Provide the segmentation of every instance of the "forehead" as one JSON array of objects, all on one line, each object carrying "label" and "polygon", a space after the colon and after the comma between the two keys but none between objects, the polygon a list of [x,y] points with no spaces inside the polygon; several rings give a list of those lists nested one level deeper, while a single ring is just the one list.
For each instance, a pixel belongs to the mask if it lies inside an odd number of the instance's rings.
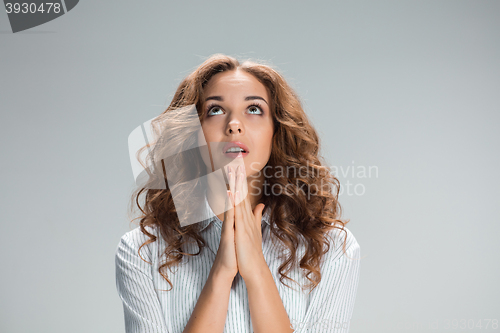
[{"label": "forehead", "polygon": [[204,94],[207,96],[214,95],[218,95],[222,96],[230,94],[255,95],[259,95],[263,97],[268,101],[269,97],[266,87],[251,74],[241,70],[233,70],[231,71],[227,71],[214,75],[207,84],[204,89]]}]

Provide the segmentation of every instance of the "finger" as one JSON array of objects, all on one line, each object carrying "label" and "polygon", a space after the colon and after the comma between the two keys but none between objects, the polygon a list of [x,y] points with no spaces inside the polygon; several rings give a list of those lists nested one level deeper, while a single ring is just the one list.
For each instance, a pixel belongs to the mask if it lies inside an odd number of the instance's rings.
[{"label": "finger", "polygon": [[248,189],[247,179],[246,174],[245,165],[241,164],[240,170],[241,176],[241,185],[240,183],[241,188],[240,193],[242,194],[241,196],[243,200],[242,201],[242,207],[243,211],[247,214],[251,213],[251,208],[249,200]]},{"label": "finger", "polygon": [[239,191],[240,202],[239,207],[241,215],[241,219],[242,223],[249,223],[252,218],[253,220],[253,215],[251,209],[247,187],[247,182],[246,178],[245,165],[241,164],[239,167],[238,180],[239,187],[238,191]]},{"label": "finger", "polygon": [[223,231],[226,230],[226,231],[231,229],[234,228],[234,211],[231,197],[231,193],[228,189],[227,194],[226,206],[225,217],[224,222],[222,227]]},{"label": "finger", "polygon": [[248,197],[245,192],[245,187],[246,179],[244,171],[244,165],[240,165],[238,171],[237,189],[238,197],[237,202],[239,202],[235,207],[235,218],[238,222],[241,227],[242,225],[242,230],[248,230],[249,224],[253,216],[249,207],[250,206]]},{"label": "finger", "polygon": [[239,196],[237,197],[235,196],[236,201],[235,202],[235,206],[239,205],[241,201],[242,195],[241,196],[242,191],[241,168],[239,165],[236,169],[235,176],[235,193],[238,192],[239,192]]},{"label": "finger", "polygon": [[236,188],[235,197],[234,212],[235,224],[236,228],[243,225],[242,224],[242,219],[243,217],[241,207],[242,207],[241,202],[241,182],[242,184],[241,177],[240,166],[237,167],[237,168],[235,184],[235,190]]},{"label": "finger", "polygon": [[265,204],[261,203],[259,203],[254,209],[253,211],[254,215],[255,216],[257,221],[260,222],[262,221],[263,212],[265,208]]},{"label": "finger", "polygon": [[234,212],[235,214],[234,205],[234,198],[233,193],[230,192],[229,194],[230,196],[230,207],[229,212],[231,224],[231,228],[234,230],[235,223]]},{"label": "finger", "polygon": [[[229,176],[229,182],[231,194],[232,198],[234,199],[235,190],[236,174],[234,169],[233,166],[229,166],[230,173]],[[233,205],[234,207],[234,203],[233,201]]]},{"label": "finger", "polygon": [[222,231],[224,231],[225,230],[227,226],[226,221],[228,221],[228,211],[230,207],[230,202],[229,191],[226,191],[225,204],[224,216],[224,220],[222,226]]},{"label": "finger", "polygon": [[[234,220],[235,230],[243,230],[242,217],[241,205],[240,204],[236,204],[234,207]],[[241,201],[241,195],[239,191],[236,191],[235,196],[235,202],[238,202],[240,199]]]}]

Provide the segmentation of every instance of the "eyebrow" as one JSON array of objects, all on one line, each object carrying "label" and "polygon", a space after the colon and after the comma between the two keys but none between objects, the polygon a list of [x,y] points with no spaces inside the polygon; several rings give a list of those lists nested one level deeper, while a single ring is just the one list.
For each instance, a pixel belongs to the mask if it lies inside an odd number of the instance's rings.
[{"label": "eyebrow", "polygon": [[[266,100],[263,98],[259,96],[246,96],[244,100],[246,101],[258,99],[263,101],[267,104],[268,104]],[[212,100],[214,100],[223,101],[223,100],[222,96],[210,96],[205,99],[205,101]]]}]

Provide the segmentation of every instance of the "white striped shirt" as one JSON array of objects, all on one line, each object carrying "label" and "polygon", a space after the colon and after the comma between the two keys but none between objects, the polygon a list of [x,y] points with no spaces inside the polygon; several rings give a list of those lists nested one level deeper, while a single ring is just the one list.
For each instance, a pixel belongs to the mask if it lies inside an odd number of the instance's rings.
[{"label": "white striped shirt", "polygon": [[[124,234],[118,245],[115,256],[116,266],[116,284],[118,293],[123,303],[126,333],[182,333],[188,322],[207,279],[220,243],[222,221],[214,214],[207,202],[211,217],[202,221],[202,234],[210,249],[204,248],[199,255],[191,257],[184,256],[181,265],[165,271],[174,286],[169,292],[170,286],[158,271],[162,251],[165,246],[164,241],[153,228],[146,227],[148,231],[158,237],[156,242],[149,244],[141,249],[141,256],[153,265],[144,262],[138,255],[138,249],[149,237],[143,234],[138,227]],[[262,221],[262,246],[264,256],[272,274],[284,306],[295,332],[348,332],[356,295],[359,278],[359,269],[360,247],[352,233],[344,226],[347,233],[346,246],[347,257],[343,252],[342,247],[346,233],[333,228],[331,235],[335,242],[324,256],[321,266],[322,280],[308,296],[309,288],[304,291],[292,281],[283,279],[293,290],[279,282],[278,266],[283,262],[277,257],[289,251],[285,246],[272,244],[269,220],[270,212],[268,207],[264,213]],[[253,333],[245,282],[238,272],[231,287],[224,333]],[[298,263],[287,275],[303,286],[309,282],[298,267]],[[196,243],[188,243],[184,249],[189,253],[199,252]],[[297,260],[301,259],[304,253],[303,243],[297,250]]]}]

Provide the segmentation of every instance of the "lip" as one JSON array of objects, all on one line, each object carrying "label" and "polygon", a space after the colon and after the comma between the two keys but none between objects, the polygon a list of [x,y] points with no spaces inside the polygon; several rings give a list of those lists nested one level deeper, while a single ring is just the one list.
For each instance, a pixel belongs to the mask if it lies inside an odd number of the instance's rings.
[{"label": "lip", "polygon": [[[249,150],[247,146],[241,142],[237,141],[231,141],[226,144],[223,149],[223,154],[226,154],[226,152],[229,148],[236,147],[242,148],[247,153],[243,153],[241,154],[245,155],[249,153]],[[236,154],[234,153],[227,153],[230,154]]]}]

